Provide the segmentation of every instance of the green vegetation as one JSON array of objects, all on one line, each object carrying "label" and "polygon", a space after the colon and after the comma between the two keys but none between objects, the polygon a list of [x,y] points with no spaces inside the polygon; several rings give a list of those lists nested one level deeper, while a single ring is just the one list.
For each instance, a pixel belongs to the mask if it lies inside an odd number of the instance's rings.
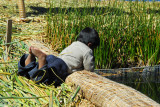
[{"label": "green vegetation", "polygon": [[48,26],[47,27],[47,42],[48,42],[55,46],[59,43],[61,44],[57,51],[60,51],[67,46],[73,41],[74,41],[79,32],[84,28],[88,26],[96,29],[99,33],[101,39],[101,43],[99,48],[95,51],[96,61],[96,68],[111,68],[128,67],[141,65],[145,65],[158,64],[159,60],[159,52],[160,40],[159,42],[160,36],[160,2],[130,2],[120,1],[122,2],[117,1],[95,2],[79,2],[81,1],[75,2],[59,2],[58,7],[56,1],[50,1],[49,11],[47,15]]}]

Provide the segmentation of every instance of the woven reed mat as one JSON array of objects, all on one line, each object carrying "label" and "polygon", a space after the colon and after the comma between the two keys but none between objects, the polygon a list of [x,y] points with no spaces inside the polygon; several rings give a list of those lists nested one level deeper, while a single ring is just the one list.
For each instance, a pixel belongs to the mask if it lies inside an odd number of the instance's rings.
[{"label": "woven reed mat", "polygon": [[88,100],[97,106],[102,107],[160,107],[160,104],[159,104],[148,97],[147,96],[132,88],[116,82],[110,80],[101,76],[96,74],[96,73],[85,71],[80,71],[73,73],[67,77],[66,82],[67,83],[72,83],[76,86],[80,85],[81,89],[80,93]]}]

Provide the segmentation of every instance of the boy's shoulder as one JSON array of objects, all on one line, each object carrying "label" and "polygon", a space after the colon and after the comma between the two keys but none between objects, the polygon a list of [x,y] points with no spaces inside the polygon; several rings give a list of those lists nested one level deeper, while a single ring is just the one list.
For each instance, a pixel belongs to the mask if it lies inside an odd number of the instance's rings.
[{"label": "boy's shoulder", "polygon": [[79,41],[76,41],[71,44],[72,46],[77,48],[78,49],[87,50],[91,50],[87,45]]},{"label": "boy's shoulder", "polygon": [[87,45],[79,41],[74,41],[72,44],[75,46],[79,46],[87,48],[89,48]]},{"label": "boy's shoulder", "polygon": [[80,53],[84,55],[87,54],[93,54],[92,48],[91,50],[86,44],[85,44],[79,41],[76,41],[72,43],[73,47],[72,45],[73,49],[72,51],[77,51],[74,53],[79,53],[80,55]]},{"label": "boy's shoulder", "polygon": [[72,56],[76,57],[83,56],[93,55],[93,52],[88,46],[81,42],[77,41],[73,42],[72,43],[72,44],[65,48],[59,55],[62,56]]}]

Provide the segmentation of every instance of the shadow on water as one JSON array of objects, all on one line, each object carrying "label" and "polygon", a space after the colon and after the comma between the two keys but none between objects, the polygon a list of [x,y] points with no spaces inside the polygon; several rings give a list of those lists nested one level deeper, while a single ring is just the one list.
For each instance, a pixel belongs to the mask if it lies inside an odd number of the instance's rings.
[{"label": "shadow on water", "polygon": [[87,15],[85,14],[92,15],[96,15],[94,14],[98,15],[101,15],[105,13],[110,14],[114,14],[112,15],[117,14],[115,15],[130,14],[121,9],[109,7],[86,7],[80,8],[82,7],[78,8],[74,8],[70,7],[66,8],[53,8],[49,9],[51,8],[37,7],[31,6],[29,7],[33,10],[32,12],[28,12],[27,15],[27,16],[45,14],[46,14],[50,9],[52,13],[57,14],[61,14],[59,13],[63,14],[76,13],[78,13],[78,15],[84,15],[82,14]]},{"label": "shadow on water", "polygon": [[119,83],[121,83],[131,87],[141,92],[159,103],[160,103],[160,65],[156,65],[158,66],[142,67],[125,68],[118,69],[102,70],[95,70],[96,73],[100,75],[110,79]]}]

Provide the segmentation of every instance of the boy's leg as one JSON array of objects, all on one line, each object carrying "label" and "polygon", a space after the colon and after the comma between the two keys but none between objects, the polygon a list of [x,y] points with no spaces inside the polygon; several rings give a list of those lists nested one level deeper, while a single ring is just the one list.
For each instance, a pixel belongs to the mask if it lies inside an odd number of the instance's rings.
[{"label": "boy's leg", "polygon": [[32,46],[30,47],[31,53],[31,57],[33,55],[37,57],[38,59],[39,66],[38,69],[42,68],[46,63],[46,57],[47,55],[43,52],[37,48]]},{"label": "boy's leg", "polygon": [[35,57],[32,53],[31,50],[31,46],[29,49],[29,54],[25,61],[25,66],[26,66],[33,61],[35,61]]}]

